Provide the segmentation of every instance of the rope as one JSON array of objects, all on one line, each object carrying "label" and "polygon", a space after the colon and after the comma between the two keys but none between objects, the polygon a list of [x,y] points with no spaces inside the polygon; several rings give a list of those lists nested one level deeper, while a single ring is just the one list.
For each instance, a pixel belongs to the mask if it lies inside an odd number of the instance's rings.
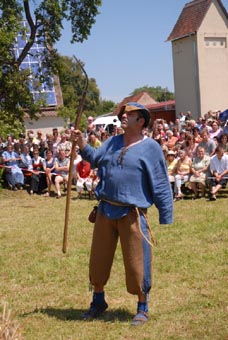
[{"label": "rope", "polygon": [[[152,231],[150,226],[149,223],[147,216],[144,211],[148,209],[139,208],[134,206],[127,204],[116,202],[111,201],[102,198],[102,200],[116,206],[125,206],[132,207],[136,210],[137,216],[137,218],[139,230],[142,236],[148,244],[152,247],[157,244],[156,240],[152,234]],[[140,217],[140,213],[143,215],[146,221],[146,224],[150,233],[151,239],[151,241],[146,237],[141,228]]]},{"label": "rope", "polygon": [[[148,244],[152,247],[156,245],[157,245],[156,239],[155,238],[152,233],[151,226],[150,228],[149,222],[147,216],[144,212],[143,209],[141,209],[137,207],[135,207],[136,213],[137,211],[138,219],[139,229],[142,236]],[[146,221],[146,224],[150,233],[151,239],[151,241],[146,237],[141,228],[140,217],[140,212],[143,215]]]}]

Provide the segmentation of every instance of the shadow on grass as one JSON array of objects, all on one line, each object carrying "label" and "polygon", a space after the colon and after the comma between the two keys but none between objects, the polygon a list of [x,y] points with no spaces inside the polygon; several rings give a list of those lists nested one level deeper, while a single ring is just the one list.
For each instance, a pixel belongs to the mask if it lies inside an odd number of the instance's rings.
[{"label": "shadow on grass", "polygon": [[[83,320],[83,314],[88,310],[78,309],[62,309],[50,307],[46,307],[48,308],[35,309],[34,311],[27,313],[21,314],[23,315],[20,316],[25,317],[32,314],[46,314],[50,317],[52,317],[61,320],[76,321],[76,320],[85,322],[84,318]],[[106,311],[103,315],[102,315],[98,318],[95,320],[101,320],[105,322],[111,322],[115,321],[124,322],[128,321],[132,319],[134,315],[126,310],[122,309],[114,309]]]}]

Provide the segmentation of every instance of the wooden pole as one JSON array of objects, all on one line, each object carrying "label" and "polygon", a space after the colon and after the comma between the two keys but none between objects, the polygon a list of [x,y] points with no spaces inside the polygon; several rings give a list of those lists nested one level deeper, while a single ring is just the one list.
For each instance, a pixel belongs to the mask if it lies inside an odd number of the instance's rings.
[{"label": "wooden pole", "polygon": [[[62,249],[63,253],[66,253],[67,246],[68,232],[69,217],[70,205],[71,196],[72,174],[74,159],[76,144],[75,140],[72,143],[71,155],[70,160],[69,173],[67,187],[66,205],[65,212],[65,220],[63,238],[63,244]],[[81,69],[85,76],[85,80],[86,80],[85,86],[82,97],[80,101],[80,103],[76,113],[76,117],[74,127],[77,130],[79,127],[80,122],[84,105],[88,88],[88,83],[89,83],[87,74],[84,68],[79,60],[74,56],[73,56],[76,61]]]}]

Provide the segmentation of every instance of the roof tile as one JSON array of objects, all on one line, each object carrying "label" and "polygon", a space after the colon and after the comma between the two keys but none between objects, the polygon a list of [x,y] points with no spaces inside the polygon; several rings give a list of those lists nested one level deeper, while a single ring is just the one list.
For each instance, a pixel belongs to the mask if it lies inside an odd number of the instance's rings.
[{"label": "roof tile", "polygon": [[[178,39],[188,35],[196,33],[200,26],[213,0],[195,0],[186,4],[181,13],[172,31],[167,40],[170,41]],[[225,8],[222,5],[223,9]],[[220,0],[219,3],[221,4]]]}]

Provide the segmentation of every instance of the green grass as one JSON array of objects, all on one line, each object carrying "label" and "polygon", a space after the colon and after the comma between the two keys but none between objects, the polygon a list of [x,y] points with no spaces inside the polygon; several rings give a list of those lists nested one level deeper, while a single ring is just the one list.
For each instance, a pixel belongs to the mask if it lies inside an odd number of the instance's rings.
[{"label": "green grass", "polygon": [[228,228],[227,209],[227,198],[222,198],[213,203],[203,199],[194,201],[186,200],[175,203],[175,223],[171,226],[159,226],[158,221],[158,214],[155,208],[148,210],[153,232],[157,240],[157,245],[154,249],[153,272],[154,282],[150,297],[150,320],[144,327],[132,328],[130,322],[136,310],[136,297],[126,293],[124,272],[120,247],[117,250],[111,276],[106,288],[106,296],[109,307],[103,318],[92,322],[82,321],[81,317],[84,310],[88,308],[91,298],[88,279],[88,265],[93,226],[87,220],[88,215],[94,205],[94,201],[84,200],[75,200],[76,192],[72,190],[67,254],[62,253],[62,243],[65,207],[65,197],[59,200],[37,196],[30,197],[26,191],[16,192],[1,189],[0,194],[1,220],[0,229],[1,248],[0,253],[0,309],[6,301],[17,322],[23,327],[25,340],[47,340],[52,339],[71,340],[104,340],[177,340],[181,339],[192,340],[228,340],[227,305],[228,298],[227,287],[228,278],[227,271]]}]

